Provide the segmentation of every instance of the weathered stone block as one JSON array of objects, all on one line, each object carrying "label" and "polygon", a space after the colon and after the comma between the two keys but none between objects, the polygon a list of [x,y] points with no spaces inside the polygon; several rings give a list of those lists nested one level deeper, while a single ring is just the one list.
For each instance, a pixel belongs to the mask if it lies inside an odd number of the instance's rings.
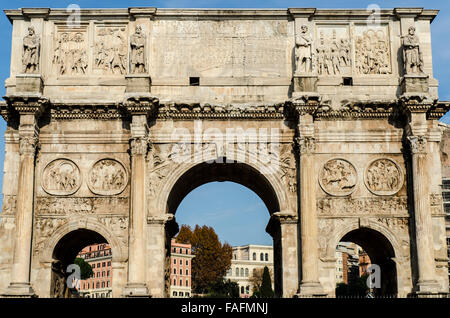
[{"label": "weathered stone block", "polygon": [[313,76],[309,75],[311,76],[294,76],[293,80],[294,84],[294,92],[317,92],[317,86],[318,78],[317,76]]},{"label": "weathered stone block", "polygon": [[43,82],[42,78],[40,74],[18,74],[16,77],[16,92],[19,93],[42,93],[43,91]]},{"label": "weathered stone block", "polygon": [[402,93],[428,93],[429,91],[429,76],[427,75],[405,75],[402,80],[401,85]]},{"label": "weathered stone block", "polygon": [[150,93],[151,91],[151,79],[149,75],[128,75],[124,78],[126,78],[126,93]]}]

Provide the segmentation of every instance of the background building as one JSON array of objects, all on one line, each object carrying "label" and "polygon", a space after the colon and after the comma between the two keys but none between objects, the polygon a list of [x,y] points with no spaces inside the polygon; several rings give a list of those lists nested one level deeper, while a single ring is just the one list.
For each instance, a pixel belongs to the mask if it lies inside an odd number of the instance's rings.
[{"label": "background building", "polygon": [[[251,296],[253,292],[253,286],[250,280],[254,270],[258,269],[262,269],[266,266],[268,267],[270,272],[273,273],[273,246],[255,245],[244,245],[246,246],[233,247],[233,252],[231,266],[225,277],[225,278],[238,283],[240,292],[240,297],[247,298]],[[272,289],[274,283],[272,278]]]},{"label": "background building", "polygon": [[443,133],[441,145],[442,178],[443,177],[442,183],[442,187],[443,205],[446,216],[445,218],[446,222],[446,237],[448,262],[448,271],[449,283],[450,281],[450,125],[440,123]]},{"label": "background building", "polygon": [[110,244],[96,244],[85,247],[76,257],[82,258],[91,265],[94,275],[90,278],[85,280],[81,280],[79,288],[80,296],[88,298],[108,298],[112,297],[112,275],[111,264],[112,256]]},{"label": "background building", "polygon": [[353,282],[366,273],[368,267],[371,263],[370,259],[368,255],[361,247],[354,243],[350,242],[340,242],[337,247],[335,252],[336,262],[336,284],[343,283],[348,284]]},{"label": "background building", "polygon": [[170,298],[183,298],[191,296],[191,264],[194,257],[192,254],[192,249],[191,244],[186,244],[176,243],[174,239],[172,239],[171,244],[171,256],[170,260],[171,264],[171,275],[170,279],[171,283],[170,288]]}]

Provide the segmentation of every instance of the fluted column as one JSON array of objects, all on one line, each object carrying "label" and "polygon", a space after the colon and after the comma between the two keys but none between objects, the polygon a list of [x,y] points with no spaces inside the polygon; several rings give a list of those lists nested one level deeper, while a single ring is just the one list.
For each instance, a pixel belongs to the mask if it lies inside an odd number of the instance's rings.
[{"label": "fluted column", "polygon": [[300,182],[300,217],[301,245],[302,273],[300,287],[299,291],[301,296],[318,296],[323,294],[323,290],[319,281],[318,258],[319,258],[318,249],[318,225],[316,209],[316,192],[314,160],[315,140],[312,136],[305,137],[301,137],[296,138],[297,147],[299,156]]},{"label": "fluted column", "polygon": [[39,131],[37,120],[48,104],[48,100],[37,95],[35,96],[6,96],[5,98],[8,102],[8,112],[12,116],[19,115],[19,152],[20,156],[19,163],[17,191],[17,203],[15,225],[15,237],[13,261],[11,269],[11,280],[4,296],[21,297],[33,297],[35,293],[31,285],[30,281],[32,237],[33,229],[33,214],[35,171],[35,158],[38,147],[39,139]]},{"label": "fluted column", "polygon": [[425,136],[409,136],[408,139],[412,157],[412,161],[414,208],[414,214],[417,255],[418,273],[417,292],[437,292],[439,288],[436,279],[434,253],[434,247],[432,235],[432,225],[430,203],[430,197],[429,184],[430,180],[429,169],[430,162],[428,161],[427,144],[427,140]]},{"label": "fluted column", "polygon": [[145,234],[146,212],[145,207],[146,197],[145,193],[146,158],[149,146],[148,141],[148,128],[146,124],[146,115],[136,115],[132,117],[130,146],[131,164],[131,199],[129,229],[129,248],[128,271],[128,282],[124,292],[125,296],[132,297],[149,297],[149,292],[145,282],[146,264],[145,259],[146,251]]}]

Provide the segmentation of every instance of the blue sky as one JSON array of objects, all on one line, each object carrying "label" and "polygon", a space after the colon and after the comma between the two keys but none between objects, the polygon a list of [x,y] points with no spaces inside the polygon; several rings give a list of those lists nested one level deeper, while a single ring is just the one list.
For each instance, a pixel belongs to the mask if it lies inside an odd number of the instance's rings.
[{"label": "blue sky", "polygon": [[[424,7],[430,9],[441,9],[440,13],[432,25],[432,34],[434,75],[440,82],[439,95],[441,100],[450,100],[450,59],[449,40],[450,20],[450,1],[440,0],[419,1],[415,0],[383,0],[375,1],[349,0],[345,1],[327,0],[300,0],[296,1],[272,0],[252,0],[248,1],[240,0],[170,0],[166,1],[116,0],[61,0],[23,0],[21,1],[2,1],[3,9],[16,9],[22,7],[41,7],[64,8],[71,4],[76,4],[83,8],[118,8],[138,6],[151,6],[165,8],[277,8],[300,7],[333,8],[365,8],[371,4],[376,4],[383,8],[406,7]],[[221,240],[227,241],[233,245],[256,244],[272,244],[270,236],[265,233],[265,227],[269,219],[269,214],[261,199],[250,190],[238,184],[227,182],[220,183],[214,182],[200,187],[191,192],[182,202],[177,212],[177,219],[180,224],[206,224],[215,228]],[[0,59],[5,62],[0,64],[0,78],[3,82],[9,75],[11,48],[11,25],[4,14],[0,14],[0,37],[3,41],[0,47]],[[4,120],[0,118],[0,166],[3,167],[4,155],[4,133],[6,126]],[[3,168],[0,174],[0,186],[3,187]],[[5,93],[4,85],[0,85],[0,91],[3,97]],[[450,123],[450,113],[443,121]]]}]

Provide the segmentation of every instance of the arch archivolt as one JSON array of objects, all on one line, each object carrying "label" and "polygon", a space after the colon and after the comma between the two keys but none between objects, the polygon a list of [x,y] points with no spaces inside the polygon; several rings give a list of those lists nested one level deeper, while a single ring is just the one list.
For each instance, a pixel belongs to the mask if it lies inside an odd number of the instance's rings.
[{"label": "arch archivolt", "polygon": [[[149,192],[148,209],[157,214],[171,213],[168,210],[168,202],[171,190],[173,189],[177,181],[187,172],[198,165],[204,163],[227,163],[220,154],[217,145],[213,146],[203,147],[200,153],[194,154],[190,153],[184,157],[179,157],[174,160],[174,152],[169,150],[174,147],[172,143],[162,145],[154,145],[150,157],[148,177]],[[262,175],[269,183],[276,195],[279,205],[281,211],[297,211],[297,179],[295,159],[291,143],[287,143],[279,146],[279,153],[273,154],[270,160],[265,159],[250,151],[236,147],[232,153],[232,159],[234,163],[244,164]]]},{"label": "arch archivolt", "polygon": [[122,240],[112,228],[106,225],[112,221],[107,219],[113,219],[110,217],[104,217],[102,220],[95,217],[77,216],[67,218],[61,220],[58,227],[43,240],[39,261],[42,263],[49,263],[53,261],[53,253],[57,244],[63,237],[71,232],[78,230],[89,230],[99,234],[110,244],[112,251],[112,262],[122,262],[127,260],[127,242]]},{"label": "arch archivolt", "polygon": [[366,228],[374,230],[380,233],[387,239],[394,249],[396,263],[399,264],[409,260],[409,245],[408,218],[383,218],[380,217],[376,218],[319,218],[319,249],[320,257],[325,260],[335,259],[335,251],[336,247],[340,241],[347,233],[360,228]]}]

